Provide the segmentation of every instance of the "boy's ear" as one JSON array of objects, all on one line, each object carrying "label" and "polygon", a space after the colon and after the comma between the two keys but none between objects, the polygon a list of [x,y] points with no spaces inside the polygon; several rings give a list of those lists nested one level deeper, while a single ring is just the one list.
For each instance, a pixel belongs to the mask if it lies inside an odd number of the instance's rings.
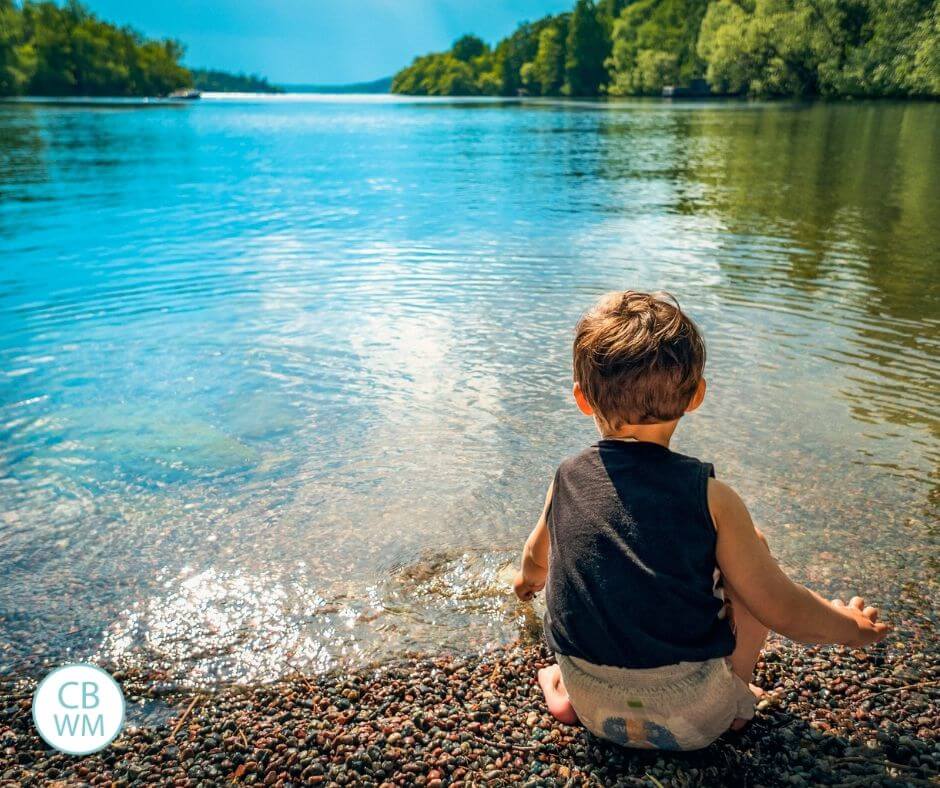
[{"label": "boy's ear", "polygon": [[594,416],[594,411],[590,404],[587,400],[578,382],[575,382],[573,386],[573,395],[578,407],[583,414],[587,416]]},{"label": "boy's ear", "polygon": [[695,391],[685,411],[687,413],[694,411],[701,405],[705,397],[707,385],[706,386],[706,381],[703,377],[699,382]]}]

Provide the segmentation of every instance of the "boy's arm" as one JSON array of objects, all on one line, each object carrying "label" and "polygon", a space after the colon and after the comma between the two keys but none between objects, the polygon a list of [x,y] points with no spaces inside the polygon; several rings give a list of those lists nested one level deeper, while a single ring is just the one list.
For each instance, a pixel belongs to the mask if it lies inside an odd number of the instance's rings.
[{"label": "boy's arm", "polygon": [[553,489],[553,482],[549,487],[541,515],[535,527],[528,537],[523,550],[520,570],[516,576],[513,587],[516,594],[523,601],[529,600],[545,586],[548,568],[549,536],[546,519],[551,500]]},{"label": "boy's arm", "polygon": [[720,570],[732,589],[758,620],[766,626],[795,641],[806,643],[839,643],[852,646],[863,646],[883,639],[890,630],[888,625],[877,622],[878,610],[872,607],[862,609],[861,599],[857,598],[848,606],[824,600],[821,596],[794,582],[782,571],[758,536],[746,506],[734,490],[717,480],[708,479],[708,504],[717,529],[717,559]]}]

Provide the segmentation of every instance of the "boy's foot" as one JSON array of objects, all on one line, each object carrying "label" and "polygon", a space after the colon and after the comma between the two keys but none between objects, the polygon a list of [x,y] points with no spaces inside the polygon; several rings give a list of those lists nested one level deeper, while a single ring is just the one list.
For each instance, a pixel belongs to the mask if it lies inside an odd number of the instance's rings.
[{"label": "boy's foot", "polygon": [[[734,732],[739,732],[745,729],[749,725],[753,718],[746,719],[742,718],[736,718],[731,722],[730,730]],[[765,693],[763,689],[751,683],[748,686],[752,694],[759,700]]]},{"label": "boy's foot", "polygon": [[562,723],[572,725],[578,723],[578,717],[570,701],[563,684],[560,669],[557,664],[543,668],[538,671],[538,682],[544,694],[547,706],[551,714]]}]

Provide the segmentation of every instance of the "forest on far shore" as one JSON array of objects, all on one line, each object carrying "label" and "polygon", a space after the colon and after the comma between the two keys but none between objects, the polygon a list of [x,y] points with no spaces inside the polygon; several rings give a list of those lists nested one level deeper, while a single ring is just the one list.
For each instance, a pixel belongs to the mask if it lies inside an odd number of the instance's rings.
[{"label": "forest on far shore", "polygon": [[11,0],[0,0],[0,95],[75,96],[161,96],[192,84],[192,74],[179,63],[184,53],[183,45],[171,40],[147,40],[130,28],[116,26],[101,20],[79,3],[73,1],[61,6],[53,2],[24,2],[20,8]]},{"label": "forest on far shore", "polygon": [[492,47],[472,34],[458,39],[449,51],[421,56],[394,77],[392,92],[417,95],[594,96],[660,95],[665,86],[686,85],[703,78],[714,93],[726,95],[856,97],[940,97],[940,0],[585,0],[577,0],[572,11],[525,24]]},{"label": "forest on far shore", "polygon": [[210,92],[284,93],[282,88],[271,84],[266,78],[255,74],[235,74],[215,69],[192,68],[191,70],[193,84],[198,90]]},{"label": "forest on far shore", "polygon": [[18,5],[12,0],[0,0],[0,96],[98,96],[102,97],[165,96],[178,89],[193,87],[209,91],[280,92],[277,88],[258,75],[232,74],[218,70],[188,69],[180,63],[186,49],[177,41],[146,39],[130,27],[121,27],[102,20],[76,0],[60,5],[50,1],[36,2],[29,0]]}]

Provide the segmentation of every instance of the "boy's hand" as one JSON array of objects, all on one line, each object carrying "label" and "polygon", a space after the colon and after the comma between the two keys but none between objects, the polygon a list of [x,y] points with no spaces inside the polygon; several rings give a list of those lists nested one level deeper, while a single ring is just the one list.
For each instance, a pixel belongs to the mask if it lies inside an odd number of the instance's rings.
[{"label": "boy's hand", "polygon": [[848,605],[837,599],[832,600],[831,605],[843,615],[853,620],[857,627],[857,634],[854,638],[844,641],[845,645],[856,647],[863,647],[884,639],[891,630],[890,625],[877,621],[879,613],[877,608],[870,606],[866,606],[863,598],[856,596],[851,599]]},{"label": "boy's hand", "polygon": [[530,601],[535,594],[544,588],[548,571],[549,549],[550,538],[546,520],[553,493],[553,484],[549,486],[541,516],[537,524],[529,536],[523,549],[521,567],[516,576],[513,585],[513,589],[518,598],[523,601]]},{"label": "boy's hand", "polygon": [[532,599],[534,595],[543,589],[545,584],[544,582],[538,583],[534,583],[526,579],[522,571],[518,571],[513,584],[513,589],[517,597],[523,601],[528,601]]}]

